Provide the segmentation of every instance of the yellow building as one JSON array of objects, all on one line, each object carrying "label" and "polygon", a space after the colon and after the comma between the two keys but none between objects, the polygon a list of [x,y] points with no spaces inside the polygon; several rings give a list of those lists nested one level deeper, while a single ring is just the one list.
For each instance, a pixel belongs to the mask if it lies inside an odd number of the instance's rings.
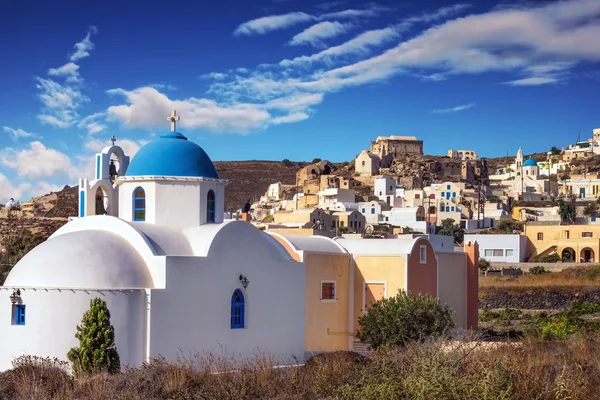
[{"label": "yellow building", "polygon": [[343,229],[347,231],[347,233],[362,233],[366,225],[366,219],[364,215],[358,211],[354,210],[355,211],[334,211],[332,214],[332,229],[338,228],[339,229]]},{"label": "yellow building", "polygon": [[332,221],[331,212],[317,208],[313,209],[308,209],[294,210],[293,212],[279,211],[273,215],[275,224],[291,224],[302,225],[309,224],[322,226],[329,230],[332,225]]},{"label": "yellow building", "polygon": [[476,243],[465,244],[465,252],[435,252],[429,241],[422,237],[409,240],[387,239],[354,239],[314,237],[292,237],[271,233],[272,237],[281,243],[295,260],[306,264],[305,328],[305,350],[310,352],[317,351],[352,350],[359,317],[366,311],[371,303],[386,297],[395,296],[399,289],[416,293],[429,293],[454,309],[457,325],[464,328],[477,329],[478,259],[479,250]]},{"label": "yellow building", "polygon": [[560,225],[557,223],[550,223],[531,221],[525,227],[525,234],[528,239],[528,251],[531,259],[541,256],[553,254],[558,254],[563,261],[584,262],[600,262],[600,225],[591,224],[583,225]]},{"label": "yellow building", "polygon": [[574,176],[570,179],[562,181],[562,194],[568,194],[580,198],[596,198],[600,197],[600,177],[596,176],[593,177],[589,175],[586,177],[578,176]]}]

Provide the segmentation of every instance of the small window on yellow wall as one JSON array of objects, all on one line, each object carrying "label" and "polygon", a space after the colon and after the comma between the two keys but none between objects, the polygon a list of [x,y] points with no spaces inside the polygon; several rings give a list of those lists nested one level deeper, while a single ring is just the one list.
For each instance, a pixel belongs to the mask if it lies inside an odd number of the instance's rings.
[{"label": "small window on yellow wall", "polygon": [[543,232],[542,234],[541,232],[537,234],[537,240],[539,240],[539,241],[543,240]]},{"label": "small window on yellow wall", "polygon": [[335,293],[335,285],[336,287],[335,281],[321,281],[321,301],[334,301],[336,300]]},{"label": "small window on yellow wall", "polygon": [[426,245],[421,245],[420,248],[420,263],[422,264],[426,264],[427,260],[426,261],[427,255],[427,249]]}]

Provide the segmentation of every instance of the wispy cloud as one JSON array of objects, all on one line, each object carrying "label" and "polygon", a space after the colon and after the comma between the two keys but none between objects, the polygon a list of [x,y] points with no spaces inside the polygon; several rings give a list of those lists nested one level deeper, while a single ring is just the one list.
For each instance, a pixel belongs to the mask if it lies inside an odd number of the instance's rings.
[{"label": "wispy cloud", "polygon": [[322,14],[320,15],[314,15],[302,12],[292,12],[280,15],[271,15],[251,20],[238,25],[234,32],[235,36],[246,35],[258,35],[265,34],[269,32],[286,28],[302,23],[313,21],[324,21],[330,19],[342,19],[369,18],[377,16],[386,11],[391,9],[374,4],[370,4],[365,9],[350,9]]},{"label": "wispy cloud", "polygon": [[453,113],[454,113],[466,110],[471,108],[475,106],[475,104],[473,103],[468,103],[470,104],[460,105],[455,107],[443,109],[437,109],[432,111],[432,113],[440,114]]},{"label": "wispy cloud", "polygon": [[102,112],[98,112],[88,116],[80,120],[77,126],[80,128],[88,130],[88,134],[93,135],[104,131],[107,127],[103,122],[106,116],[106,114]]},{"label": "wispy cloud", "polygon": [[94,44],[90,39],[92,34],[96,34],[98,31],[96,27],[92,26],[88,31],[87,35],[85,36],[83,40],[79,42],[74,45],[76,51],[69,57],[70,61],[75,62],[90,55],[90,51],[94,49]]},{"label": "wispy cloud", "polygon": [[315,16],[301,12],[293,12],[288,14],[278,15],[272,15],[251,20],[239,25],[234,32],[235,35],[241,35],[264,34],[276,30],[281,29],[300,23],[314,20]]},{"label": "wispy cloud", "polygon": [[91,27],[86,36],[81,42],[75,44],[76,51],[69,58],[71,61],[57,68],[51,68],[47,71],[49,76],[59,78],[64,78],[64,85],[55,80],[36,77],[36,88],[40,90],[38,96],[43,105],[41,112],[37,117],[43,124],[47,124],[59,128],[66,128],[71,126],[78,121],[79,117],[77,110],[84,104],[89,102],[89,98],[82,93],[81,88],[83,81],[78,72],[80,67],[75,62],[90,55],[90,51],[94,48],[94,44],[89,40],[91,35],[97,33],[97,27]]},{"label": "wispy cloud", "polygon": [[17,129],[6,126],[3,126],[3,131],[6,133],[10,134],[14,140],[16,140],[20,138],[31,137],[36,137],[37,135],[27,132],[22,129],[18,128]]},{"label": "wispy cloud", "polygon": [[284,67],[288,67],[305,65],[309,65],[318,62],[322,62],[330,64],[339,59],[352,55],[367,55],[372,49],[389,42],[399,37],[400,33],[394,26],[382,29],[372,30],[364,32],[352,39],[339,45],[331,47],[318,53],[313,54],[309,56],[300,56],[290,60],[284,59],[278,64]]},{"label": "wispy cloud", "polygon": [[[192,97],[176,99],[147,87],[130,90],[119,89],[115,93],[126,101],[108,110],[108,115],[123,122],[127,126],[138,127],[163,123],[163,115],[173,108],[187,110],[184,126],[221,132],[249,132],[280,123],[291,123],[309,118],[328,93],[335,92],[351,87],[384,81],[400,74],[432,82],[450,79],[459,74],[466,75],[493,72],[507,75],[506,84],[514,86],[535,85],[564,82],[570,77],[572,69],[582,62],[600,62],[600,5],[597,0],[564,0],[551,3],[521,5],[455,18],[471,6],[460,4],[405,18],[396,24],[366,31],[343,43],[323,50],[250,68],[233,69],[204,75],[204,79],[210,80],[208,94],[212,99]],[[302,22],[331,22],[360,15],[365,18],[383,12],[376,5],[369,5],[362,14],[351,9],[319,15],[296,13],[266,17],[244,23],[238,27],[238,34],[261,34]],[[437,113],[454,113],[473,108],[473,103],[431,111]],[[401,37],[409,28],[414,31],[419,23],[427,26],[420,32],[413,33],[406,40]],[[351,21],[358,30],[363,21]],[[333,19],[321,20],[326,15]],[[317,23],[312,26],[325,26]]]},{"label": "wispy cloud", "polygon": [[537,86],[557,83],[559,81],[555,78],[545,77],[531,77],[529,78],[525,78],[517,80],[509,81],[503,83],[513,86]]},{"label": "wispy cloud", "polygon": [[332,38],[350,31],[355,26],[350,23],[341,23],[336,21],[332,22],[328,21],[323,21],[308,28],[293,37],[289,44],[292,45],[296,45],[309,44],[313,46],[324,46],[323,40],[325,39]]},{"label": "wispy cloud", "polygon": [[178,87],[174,85],[168,84],[159,83],[155,84],[151,84],[146,86],[152,87],[159,90],[165,89],[168,90],[178,90]]},{"label": "wispy cloud", "polygon": [[72,62],[70,62],[58,68],[50,68],[48,71],[48,75],[52,76],[65,77],[67,82],[80,82],[81,79],[78,73],[79,66]]}]

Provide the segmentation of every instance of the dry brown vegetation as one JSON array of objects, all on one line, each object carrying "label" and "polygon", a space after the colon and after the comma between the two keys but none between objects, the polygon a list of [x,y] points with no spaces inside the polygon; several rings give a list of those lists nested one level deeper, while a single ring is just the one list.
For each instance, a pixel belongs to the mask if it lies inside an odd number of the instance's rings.
[{"label": "dry brown vegetation", "polygon": [[526,274],[513,277],[504,276],[484,277],[479,277],[479,288],[480,292],[486,292],[490,293],[502,291],[521,292],[527,292],[537,290],[566,292],[564,291],[577,291],[596,290],[600,289],[600,267],[596,266],[584,267],[570,268],[559,272],[549,273],[538,275]]},{"label": "dry brown vegetation", "polygon": [[303,366],[284,368],[273,368],[273,359],[264,355],[237,363],[222,357],[193,357],[173,363],[157,360],[141,367],[112,375],[100,374],[78,379],[70,377],[64,364],[51,360],[28,357],[17,360],[13,369],[0,374],[0,399],[9,399],[272,399],[379,399],[383,400],[404,399],[440,400],[499,399],[600,399],[600,365],[596,356],[600,350],[600,337],[575,337],[565,341],[544,342],[525,340],[520,345],[474,346],[466,342],[462,343],[432,342],[375,354],[367,358],[354,353],[343,352],[324,354],[312,358]]}]

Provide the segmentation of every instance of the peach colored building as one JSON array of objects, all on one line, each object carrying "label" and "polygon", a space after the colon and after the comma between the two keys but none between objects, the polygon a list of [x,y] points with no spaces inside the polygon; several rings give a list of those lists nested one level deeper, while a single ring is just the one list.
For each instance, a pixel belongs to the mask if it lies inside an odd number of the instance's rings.
[{"label": "peach colored building", "polygon": [[268,232],[282,244],[294,259],[306,264],[305,333],[305,351],[352,350],[358,323],[358,317],[366,311],[371,303],[386,297],[393,296],[400,290],[430,294],[451,307],[455,312],[455,320],[458,326],[469,329],[477,329],[478,259],[478,248],[476,243],[466,243],[464,252],[436,252],[426,238],[420,237],[410,240],[386,239],[354,239],[315,237],[290,237]]}]

